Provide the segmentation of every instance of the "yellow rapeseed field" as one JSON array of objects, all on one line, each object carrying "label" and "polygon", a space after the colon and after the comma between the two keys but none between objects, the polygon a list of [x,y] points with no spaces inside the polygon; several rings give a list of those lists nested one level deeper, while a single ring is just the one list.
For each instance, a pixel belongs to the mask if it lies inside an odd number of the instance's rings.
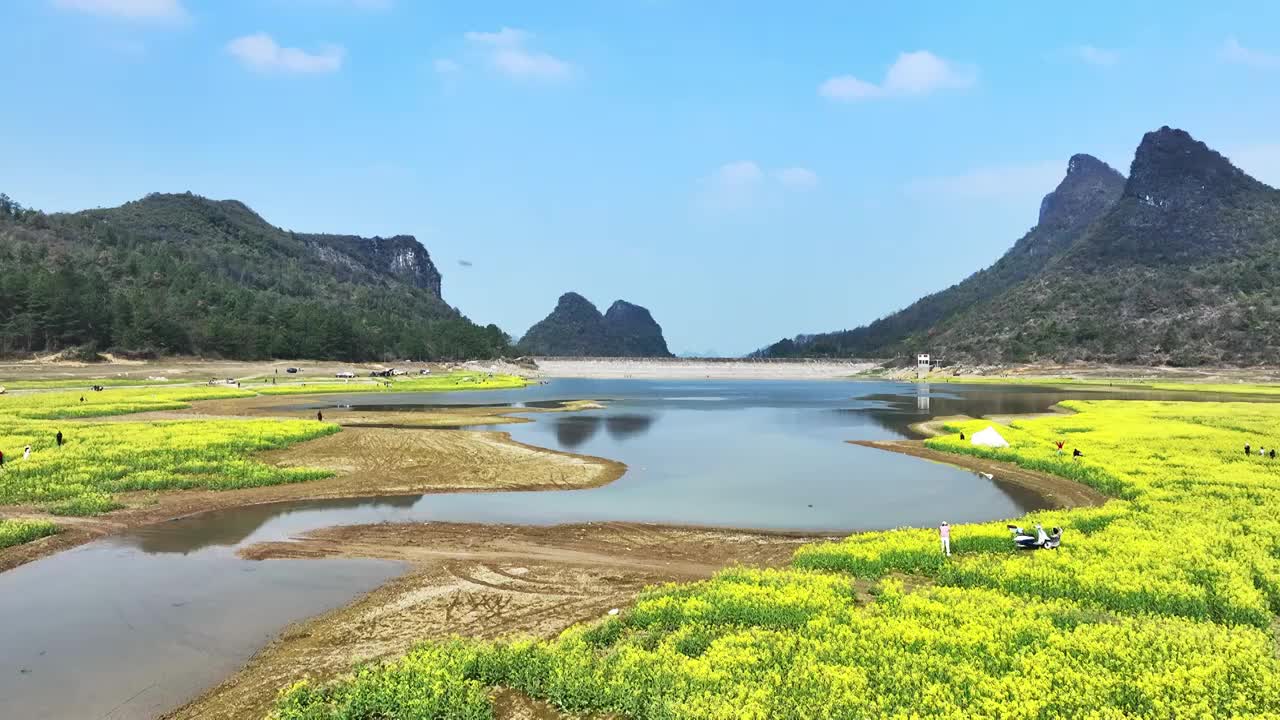
[{"label": "yellow rapeseed field", "polygon": [[[955,526],[952,533],[953,558],[941,557],[935,528],[867,533],[801,548],[789,570],[731,569],[706,582],[652,588],[619,616],[570,630],[553,641],[426,644],[400,660],[370,665],[328,686],[303,681],[284,691],[272,716],[278,720],[387,717],[490,719],[489,686],[511,686],[570,711],[611,712],[634,718],[1179,718],[1280,718],[1280,663],[1273,629],[1280,606],[1280,461],[1256,455],[1258,446],[1280,447],[1280,404],[1094,401],[1069,403],[1079,414],[1022,421],[1001,430],[1012,446],[1001,450],[979,449],[953,435],[928,441],[936,449],[992,457],[1074,478],[1116,498],[1099,508],[1038,513],[1018,521],[1065,527],[1061,550],[1015,552],[1003,523]],[[874,581],[875,598],[865,602],[853,591],[855,577]],[[973,433],[989,423],[972,420],[949,429]],[[913,576],[918,589],[905,591],[900,576]],[[1055,454],[1058,438],[1065,442],[1065,456]]]},{"label": "yellow rapeseed field", "polygon": [[[121,507],[115,494],[128,491],[155,491],[198,488],[228,489],[292,483],[327,477],[330,473],[322,470],[274,467],[251,459],[252,454],[340,431],[337,425],[306,420],[242,419],[213,419],[130,422],[92,420],[100,417],[189,407],[191,401],[255,396],[256,391],[226,386],[186,386],[171,387],[107,388],[102,391],[69,391],[35,392],[0,396],[0,448],[6,460],[0,471],[0,505],[29,505],[59,515],[93,515]],[[455,373],[432,378],[394,379],[391,386],[398,391],[431,391],[519,387],[525,383],[521,378],[470,373]],[[328,382],[259,388],[257,392],[306,393],[384,389],[381,385],[348,386]],[[22,458],[26,445],[33,449],[30,458]],[[56,434],[63,433],[63,446],[57,446]],[[27,537],[15,530],[5,537]]]}]

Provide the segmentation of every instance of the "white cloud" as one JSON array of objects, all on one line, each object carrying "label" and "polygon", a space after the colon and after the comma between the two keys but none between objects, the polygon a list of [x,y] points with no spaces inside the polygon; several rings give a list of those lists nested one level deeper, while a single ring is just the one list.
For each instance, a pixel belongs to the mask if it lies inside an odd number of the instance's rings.
[{"label": "white cloud", "polygon": [[1280,54],[1248,48],[1241,45],[1235,37],[1229,37],[1225,42],[1222,52],[1223,59],[1229,62],[1246,65],[1263,69],[1280,69]]},{"label": "white cloud", "polygon": [[941,58],[926,50],[901,53],[887,71],[883,80],[879,85],[848,75],[835,76],[823,82],[817,90],[820,95],[833,101],[848,102],[883,97],[897,97],[920,96],[944,89],[962,89],[970,87],[976,82],[977,74],[973,67],[959,64]]},{"label": "white cloud", "polygon": [[844,101],[851,101],[881,96],[883,90],[878,86],[858,79],[850,75],[843,75],[830,78],[822,83],[819,87],[819,94],[831,100]]},{"label": "white cloud", "polygon": [[451,75],[460,71],[461,67],[459,63],[449,58],[440,58],[433,61],[433,68],[436,73],[442,75]]},{"label": "white cloud", "polygon": [[529,49],[528,44],[534,35],[522,30],[504,27],[496,32],[467,32],[464,36],[467,41],[482,49],[491,64],[502,73],[518,79],[553,81],[566,79],[574,72],[573,64],[547,53]]},{"label": "white cloud", "polygon": [[735,213],[758,205],[763,196],[763,188],[765,173],[756,162],[749,160],[738,160],[721,165],[699,182],[698,203],[706,210],[714,214],[727,213]]},{"label": "white cloud", "polygon": [[282,47],[267,33],[258,33],[237,38],[228,43],[227,50],[246,67],[259,72],[308,73],[333,73],[342,67],[346,53],[342,47],[334,45],[323,46],[318,52],[312,53],[296,48]]},{"label": "white cloud", "polygon": [[530,34],[525,31],[512,28],[504,27],[496,32],[487,32],[471,31],[464,34],[466,40],[480,44],[496,47],[512,47],[521,46],[530,38]]},{"label": "white cloud", "polygon": [[1226,152],[1232,163],[1248,174],[1273,187],[1280,187],[1280,142],[1274,143],[1260,143],[1232,148]]},{"label": "white cloud", "polygon": [[774,176],[783,186],[795,189],[810,189],[817,186],[819,180],[817,174],[808,168],[800,167],[789,167],[775,171]]},{"label": "white cloud", "polygon": [[751,160],[738,160],[721,165],[700,181],[698,197],[700,204],[706,209],[718,212],[735,212],[750,208],[769,207],[779,207],[784,198],[786,190],[797,191],[813,189],[819,181],[816,173],[805,167],[790,167],[768,170]]},{"label": "white cloud", "polygon": [[744,186],[757,184],[764,179],[764,173],[754,161],[742,160],[724,164],[718,168],[714,176],[717,182],[724,186]]},{"label": "white cloud", "polygon": [[1099,66],[1111,66],[1116,64],[1119,59],[1119,52],[1090,45],[1082,45],[1071,48],[1071,52],[1074,57],[1088,64]]},{"label": "white cloud", "polygon": [[131,20],[158,21],[174,21],[187,19],[188,15],[181,0],[53,0],[54,6],[60,9],[83,12],[96,15],[114,17]]},{"label": "white cloud", "polygon": [[1020,201],[1029,196],[1040,197],[1052,190],[1061,180],[1065,173],[1065,167],[1061,161],[1048,161],[1036,163],[978,167],[956,175],[922,178],[908,182],[906,190],[910,193],[935,198],[966,199],[1016,199]]}]

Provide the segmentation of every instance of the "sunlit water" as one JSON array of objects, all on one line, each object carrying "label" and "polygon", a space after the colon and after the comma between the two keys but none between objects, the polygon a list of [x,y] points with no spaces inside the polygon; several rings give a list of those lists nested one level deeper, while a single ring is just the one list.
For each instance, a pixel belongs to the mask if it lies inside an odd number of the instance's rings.
[{"label": "sunlit water", "polygon": [[401,410],[460,405],[552,406],[569,399],[607,399],[607,410],[529,415],[533,423],[501,427],[520,442],[624,461],[630,470],[617,482],[591,490],[430,495],[379,499],[297,502],[212,512],[89,544],[0,574],[0,718],[100,719],[149,718],[179,705],[234,671],[287,624],[343,604],[401,571],[395,563],[364,560],[240,560],[236,548],[338,524],[430,520],[542,524],[614,520],[771,529],[839,531],[997,519],[1042,506],[1038,497],[953,467],[846,444],[845,440],[904,438],[909,424],[935,415],[1039,412],[1073,394],[1026,388],[928,388],[893,383],[560,380],[522,390],[442,394],[362,395],[302,400],[303,407]]}]

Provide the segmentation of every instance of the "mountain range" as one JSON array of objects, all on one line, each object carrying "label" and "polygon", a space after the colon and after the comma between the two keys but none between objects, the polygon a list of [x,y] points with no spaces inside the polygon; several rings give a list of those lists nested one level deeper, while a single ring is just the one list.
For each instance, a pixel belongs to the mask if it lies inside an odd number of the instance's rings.
[{"label": "mountain range", "polygon": [[217,201],[189,194],[155,194],[114,208],[52,214],[26,209],[0,194],[0,266],[12,271],[0,274],[0,353],[55,351],[74,347],[131,352],[198,354],[232,358],[303,357],[351,360],[492,357],[509,351],[509,339],[497,326],[478,327],[442,300],[441,276],[424,247],[409,235],[380,238],[298,233],[274,227],[238,200]]},{"label": "mountain range", "polygon": [[621,300],[615,301],[603,315],[593,303],[577,293],[569,292],[560,297],[556,306],[548,316],[531,327],[518,344],[520,350],[531,355],[569,357],[671,357],[660,327],[646,308]]},{"label": "mountain range", "polygon": [[1275,363],[1280,338],[1280,192],[1252,178],[1183,130],[1163,127],[1142,137],[1127,178],[1090,155],[1072,156],[1064,179],[1041,203],[1038,223],[995,263],[960,282],[867,325],[848,330],[784,339],[754,354],[766,357],[812,356],[881,357],[905,360],[926,351],[945,362],[1020,362],[1040,360],[1186,365]]}]

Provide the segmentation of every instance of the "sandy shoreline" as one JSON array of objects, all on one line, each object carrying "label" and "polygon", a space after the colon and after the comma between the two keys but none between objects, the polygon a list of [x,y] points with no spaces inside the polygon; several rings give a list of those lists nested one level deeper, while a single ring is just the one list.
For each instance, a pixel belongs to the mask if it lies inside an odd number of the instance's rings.
[{"label": "sandy shoreline", "polygon": [[879,367],[880,363],[875,361],[805,360],[792,361],[788,360],[706,360],[650,358],[541,358],[536,360],[538,368],[537,376],[550,378],[643,379],[790,380],[847,379],[854,375]]}]

